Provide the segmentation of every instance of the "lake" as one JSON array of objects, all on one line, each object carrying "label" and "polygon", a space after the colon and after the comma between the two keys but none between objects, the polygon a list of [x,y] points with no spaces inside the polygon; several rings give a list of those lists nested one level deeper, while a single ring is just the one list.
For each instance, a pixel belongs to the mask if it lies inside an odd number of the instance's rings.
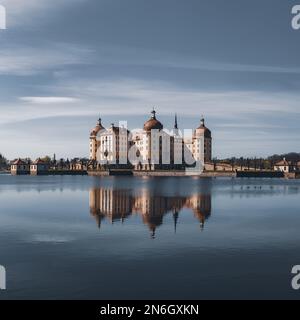
[{"label": "lake", "polygon": [[300,298],[300,292],[291,288],[292,266],[300,263],[300,216],[299,203],[300,181],[279,179],[198,178],[194,177],[149,177],[145,178],[129,177],[49,176],[40,177],[0,175],[0,264],[7,269],[7,290],[0,291],[0,299],[227,299],[236,298],[241,299]]}]

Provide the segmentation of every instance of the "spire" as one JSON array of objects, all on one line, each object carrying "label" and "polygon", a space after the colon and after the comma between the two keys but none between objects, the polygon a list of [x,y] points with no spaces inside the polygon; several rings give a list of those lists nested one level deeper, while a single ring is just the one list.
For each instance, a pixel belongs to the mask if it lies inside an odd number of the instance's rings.
[{"label": "spire", "polygon": [[203,126],[204,128],[205,124],[205,120],[203,115],[202,114],[200,122],[201,126]]},{"label": "spire", "polygon": [[177,114],[176,112],[175,114],[175,118],[174,129],[176,129],[177,131],[178,127]]},{"label": "spire", "polygon": [[156,119],[156,112],[154,108],[153,107],[152,113],[151,111],[152,117],[150,118],[155,119]]},{"label": "spire", "polygon": [[101,126],[102,126],[102,120],[100,116],[98,120],[98,125]]}]

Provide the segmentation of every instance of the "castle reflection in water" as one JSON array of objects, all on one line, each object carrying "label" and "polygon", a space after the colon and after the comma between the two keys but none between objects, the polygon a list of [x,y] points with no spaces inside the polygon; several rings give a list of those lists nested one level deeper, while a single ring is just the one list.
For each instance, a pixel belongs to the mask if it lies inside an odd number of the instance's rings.
[{"label": "castle reflection in water", "polygon": [[184,208],[192,210],[196,219],[200,222],[201,229],[203,229],[205,221],[211,214],[211,194],[195,194],[186,197],[178,196],[168,196],[156,195],[153,191],[146,189],[139,190],[141,191],[109,188],[92,188],[89,193],[90,213],[96,219],[99,229],[102,221],[106,219],[112,223],[116,221],[120,221],[124,222],[126,218],[134,214],[140,215],[144,224],[148,226],[151,232],[151,235],[154,239],[156,228],[163,224],[164,215],[172,214],[174,222],[174,228],[176,232],[178,218],[180,211]]}]

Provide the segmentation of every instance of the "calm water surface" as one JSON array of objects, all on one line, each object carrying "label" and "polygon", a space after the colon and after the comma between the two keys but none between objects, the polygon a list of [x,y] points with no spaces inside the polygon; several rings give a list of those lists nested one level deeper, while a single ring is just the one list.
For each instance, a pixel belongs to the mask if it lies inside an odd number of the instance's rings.
[{"label": "calm water surface", "polygon": [[18,177],[0,175],[0,264],[7,268],[7,291],[0,291],[0,299],[83,299],[160,299],[259,298],[300,298],[300,293],[291,289],[291,267],[300,263],[300,216],[299,203],[300,181],[273,179],[204,179],[185,177],[180,178],[84,177],[57,176],[49,177]]}]

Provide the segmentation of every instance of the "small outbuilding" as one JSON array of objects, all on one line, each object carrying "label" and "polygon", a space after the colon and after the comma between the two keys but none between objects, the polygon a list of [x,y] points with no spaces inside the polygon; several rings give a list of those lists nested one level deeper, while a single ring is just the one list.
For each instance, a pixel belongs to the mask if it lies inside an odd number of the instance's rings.
[{"label": "small outbuilding", "polygon": [[284,157],[284,159],[278,162],[274,165],[274,171],[280,171],[286,173],[294,172],[297,171],[297,165],[292,162],[293,161],[287,161]]},{"label": "small outbuilding", "polygon": [[37,160],[30,165],[30,174],[33,175],[38,175],[47,174],[49,170],[50,166],[51,165],[47,162],[39,158]]},{"label": "small outbuilding", "polygon": [[14,175],[25,175],[30,173],[30,164],[27,162],[19,158],[11,163],[11,174]]}]

